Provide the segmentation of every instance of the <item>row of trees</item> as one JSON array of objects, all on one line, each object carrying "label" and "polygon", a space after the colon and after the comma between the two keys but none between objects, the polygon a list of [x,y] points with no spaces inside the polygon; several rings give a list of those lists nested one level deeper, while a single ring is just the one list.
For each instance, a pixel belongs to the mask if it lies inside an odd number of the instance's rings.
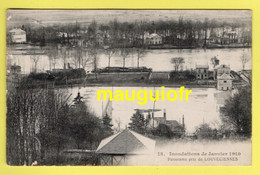
[{"label": "row of trees", "polygon": [[[136,57],[137,65],[138,69],[140,65],[140,59],[144,57],[145,56],[147,52],[145,48],[112,48],[106,47],[103,49],[96,48],[95,46],[91,46],[90,48],[84,48],[80,46],[76,46],[78,47],[62,47],[61,49],[57,49],[57,47],[53,47],[49,49],[46,49],[45,52],[47,55],[49,59],[49,70],[56,69],[62,64],[64,69],[74,68],[76,69],[81,68],[86,70],[88,68],[92,66],[93,70],[97,70],[98,66],[98,61],[101,54],[103,54],[107,57],[108,61],[107,67],[111,67],[111,59],[116,56],[118,57],[118,56],[122,58],[122,67],[126,67],[126,59],[133,56]],[[36,72],[37,71],[37,67],[41,57],[41,55],[34,54],[30,56],[31,62],[33,63],[32,72]]]},{"label": "row of trees", "polygon": [[[207,39],[206,32],[209,28],[224,27],[228,24],[206,19],[204,22],[196,21],[198,22],[187,21],[180,17],[178,21],[166,21],[148,22],[136,21],[135,23],[119,22],[116,20],[110,21],[107,25],[101,24],[99,25],[94,21],[88,26],[83,27],[76,22],[76,24],[69,24],[57,27],[58,26],[48,26],[46,30],[50,33],[55,33],[49,36],[51,39],[55,38],[55,34],[61,31],[67,33],[67,36],[62,36],[63,43],[70,40],[78,41],[73,45],[67,45],[67,47],[61,47],[60,54],[57,44],[53,44],[51,49],[47,49],[45,53],[49,56],[50,69],[55,69],[58,63],[58,59],[61,57],[64,63],[64,68],[68,62],[75,68],[81,68],[85,69],[88,65],[92,65],[95,72],[97,69],[98,56],[101,48],[108,59],[108,67],[110,67],[111,58],[116,54],[122,56],[122,66],[125,67],[126,59],[131,55],[136,55],[137,61],[137,67],[139,67],[140,58],[142,58],[146,53],[147,46],[144,42],[144,36],[146,31],[155,30],[169,36],[175,32],[176,37],[180,39],[184,36],[190,40],[189,43],[193,43],[193,39],[195,42],[195,37],[193,29],[201,32],[205,29],[205,44]],[[179,67],[184,63],[182,58],[171,59],[173,64],[175,64],[175,71],[178,71]],[[39,55],[32,54],[31,59],[34,64],[33,68],[35,72],[39,59]],[[102,37],[109,38],[109,41],[105,43],[105,47],[100,47],[100,31],[102,31]],[[45,39],[47,35],[44,28],[37,29],[42,36],[38,37]],[[233,28],[238,27],[246,27],[246,24],[230,24]],[[244,55],[241,59],[242,63],[246,63],[247,59]],[[22,28],[30,33],[29,26],[23,26]],[[84,42],[87,42],[88,48],[84,47]],[[191,27],[191,29],[187,29],[187,25]],[[192,36],[187,37],[189,33]],[[37,37],[38,35],[33,35],[33,37]],[[201,27],[194,27],[197,25]],[[82,31],[86,31],[83,34]],[[73,59],[68,60],[69,58]]]},{"label": "row of trees", "polygon": [[70,102],[71,95],[65,95],[65,93],[59,90],[47,89],[24,89],[20,90],[8,91],[7,96],[7,163],[10,165],[31,165],[36,163],[45,164],[60,164],[60,154],[62,150],[67,148],[70,149],[76,148],[83,149],[96,149],[100,141],[104,138],[112,134],[111,118],[107,115],[103,116],[102,120],[97,117],[86,105],[79,94],[74,99],[72,103]]},{"label": "row of trees", "polygon": [[[86,35],[89,44],[87,48],[82,45],[83,44],[78,44],[74,46],[69,45],[62,47],[58,48],[57,44],[52,44],[51,47],[43,47],[41,48],[47,55],[49,59],[49,70],[55,69],[61,62],[59,61],[62,60],[63,68],[81,68],[85,69],[91,66],[96,73],[98,66],[98,61],[100,54],[104,54],[108,59],[108,67],[110,67],[111,59],[114,55],[122,57],[122,67],[126,67],[125,63],[127,58],[135,55],[137,59],[137,67],[139,67],[139,63],[141,58],[145,56],[147,48],[143,47],[138,48],[134,47],[129,48],[127,47],[116,48],[114,43],[118,43],[117,34],[114,34],[115,37],[111,43],[102,48],[99,47],[97,35],[98,31],[98,26],[94,20],[87,28],[88,33]],[[33,52],[31,56],[31,60],[33,64],[33,72],[36,72],[38,63],[40,59],[40,55],[34,52]],[[115,23],[115,28],[117,28],[116,25]],[[78,29],[79,28],[73,28]]]},{"label": "row of trees", "polygon": [[[168,20],[148,21],[137,20],[134,22],[120,22],[115,19],[110,21],[107,23],[97,24],[94,20],[88,27],[77,22],[63,25],[39,26],[35,26],[31,24],[24,24],[21,28],[26,31],[28,42],[55,42],[70,43],[77,39],[81,38],[89,43],[97,37],[97,35],[92,35],[97,31],[99,31],[99,35],[103,37],[105,45],[112,45],[115,47],[142,47],[145,43],[145,32],[156,33],[164,37],[164,43],[179,46],[189,46],[206,45],[207,43],[208,32],[210,31],[211,35],[215,37],[214,29],[218,28],[224,31],[227,26],[233,29],[237,28],[241,28],[241,37],[248,42],[251,42],[251,22],[232,21],[226,22],[221,22],[214,19],[210,20],[207,18],[201,21],[186,20],[181,17],[177,20]],[[59,33],[64,35],[58,35]]]}]

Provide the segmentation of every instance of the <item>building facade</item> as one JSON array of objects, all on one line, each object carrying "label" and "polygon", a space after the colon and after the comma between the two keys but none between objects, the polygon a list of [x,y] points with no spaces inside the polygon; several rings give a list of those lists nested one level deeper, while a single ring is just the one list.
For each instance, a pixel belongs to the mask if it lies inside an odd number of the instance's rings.
[{"label": "building facade", "polygon": [[155,33],[151,34],[145,37],[145,42],[149,45],[158,45],[162,44],[162,37],[159,35]]},{"label": "building facade", "polygon": [[14,43],[26,43],[26,32],[24,30],[20,29],[13,29],[9,31],[9,33],[11,37],[11,42]]},{"label": "building facade", "polygon": [[196,65],[196,79],[208,79],[209,75],[208,76],[209,70],[209,66],[207,65]]},{"label": "building facade", "polygon": [[221,65],[220,65],[214,69],[214,78],[216,81],[217,77],[218,77],[222,75],[223,74],[230,74],[231,69],[229,68],[231,67],[223,64]]},{"label": "building facade", "polygon": [[218,90],[222,90],[226,91],[227,90],[231,90],[232,88],[232,83],[233,77],[229,74],[223,73],[225,74],[221,74],[223,75],[217,77],[217,88]]}]

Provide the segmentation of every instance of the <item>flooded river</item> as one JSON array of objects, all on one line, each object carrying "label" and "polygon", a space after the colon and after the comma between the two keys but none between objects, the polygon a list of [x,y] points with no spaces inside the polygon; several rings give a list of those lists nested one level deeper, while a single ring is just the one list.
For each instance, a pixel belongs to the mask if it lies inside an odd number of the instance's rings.
[{"label": "flooded river", "polygon": [[[220,123],[219,111],[219,107],[224,105],[224,98],[230,97],[230,92],[219,91],[213,88],[193,88],[188,101],[167,101],[169,100],[155,102],[155,109],[161,109],[161,111],[155,112],[155,117],[163,117],[163,109],[166,109],[166,115],[168,120],[175,120],[180,122],[182,117],[183,115],[185,119],[185,125],[188,132],[192,132],[195,131],[196,127],[204,122],[210,124],[213,128],[217,128]],[[119,89],[124,91],[127,90],[131,91],[134,90],[137,92],[139,90],[161,90],[161,87],[154,88],[152,87],[93,87],[78,88],[77,87],[73,88],[66,89],[66,93],[72,94],[71,97],[75,97],[79,91],[82,96],[85,102],[97,116],[102,116],[102,109],[105,110],[108,101],[97,101],[97,90],[111,90],[115,91]],[[145,105],[140,105],[135,101],[122,101],[112,101],[112,122],[116,128],[119,121],[121,122],[120,127],[125,128],[130,121],[131,116],[135,112],[134,109],[153,109],[153,101],[148,100]],[[165,88],[165,92],[171,89],[178,90],[178,88]]]},{"label": "flooded river", "polygon": [[[251,58],[251,48],[233,48],[231,49],[176,49],[154,50],[148,50],[144,57],[140,58],[140,66],[144,66],[152,68],[155,71],[168,71],[173,70],[173,66],[171,63],[171,58],[176,57],[183,57],[185,61],[185,64],[183,64],[183,69],[194,69],[196,65],[203,65],[208,64],[210,69],[212,69],[212,65],[210,63],[210,59],[215,56],[220,59],[220,64],[230,65],[231,69],[237,71],[241,70],[242,66],[240,58],[243,52],[247,54]],[[8,50],[7,55],[8,63],[11,64],[21,65],[23,73],[29,73],[32,69],[34,67],[34,63],[31,59],[30,55],[24,54],[25,51],[16,50],[13,48]],[[54,67],[54,65],[50,63],[50,58],[46,55],[41,55],[38,61],[37,66],[37,71],[45,71],[50,69]],[[69,63],[73,67],[73,53],[69,53],[65,61],[62,57],[61,51],[59,49],[55,64],[55,68],[63,68],[64,62]],[[108,66],[108,60],[106,56],[101,52],[98,56],[98,67],[101,68]],[[126,66],[133,67],[137,66],[137,59],[135,54],[130,54],[126,59]],[[123,59],[118,55],[113,55],[111,59],[111,66],[123,66]],[[93,65],[89,63],[86,67],[86,70],[89,71],[93,69]],[[245,69],[251,69],[251,59],[246,65]],[[76,50],[72,50],[69,52],[73,52]]]},{"label": "flooded river", "polygon": [[[204,122],[209,124],[213,127],[218,127],[220,123],[219,111],[219,107],[224,105],[224,98],[230,96],[225,93],[212,88],[193,88],[189,101],[158,101],[154,104],[156,109],[162,109],[162,111],[155,113],[155,117],[163,117],[163,109],[166,109],[167,119],[180,121],[183,115],[185,119],[185,125],[188,132],[192,132],[195,131],[196,127]],[[182,69],[194,69],[197,64],[208,64],[212,70],[210,59],[215,56],[220,59],[220,64],[225,64],[230,65],[231,69],[237,71],[241,70],[242,66],[240,58],[244,51],[251,58],[251,49],[240,49],[210,49],[206,50],[202,49],[164,50],[148,50],[146,55],[140,59],[140,66],[150,67],[155,71],[168,71],[173,70],[173,66],[170,61],[172,57],[184,57],[185,63]],[[137,101],[113,101],[112,104],[113,111],[112,116],[114,127],[117,127],[117,123],[121,122],[120,126],[124,129],[130,121],[130,118],[137,108],[146,109],[153,108],[153,102],[148,100],[147,104],[142,106],[138,105]],[[78,91],[81,93],[85,101],[98,116],[102,116],[102,106],[105,107],[107,102],[96,101],[97,89],[111,89],[111,87],[88,87],[79,89],[79,88],[66,89],[66,93],[72,94],[71,98],[76,96]],[[7,63],[21,65],[23,73],[29,73],[32,69],[33,63],[29,55],[22,54],[21,51],[16,51],[12,49],[7,52]],[[49,70],[50,66],[48,55],[41,55],[37,64],[37,69],[40,71],[44,71]],[[108,58],[100,52],[98,62],[98,68],[106,67],[108,63]],[[111,66],[122,66],[122,58],[115,54],[111,59]],[[137,66],[136,55],[130,55],[126,60],[126,66]],[[144,87],[113,87],[113,90],[121,89],[124,90],[137,90],[142,89],[149,90],[154,88]],[[56,68],[63,68],[64,62],[60,54],[58,54],[57,59]],[[251,69],[251,59],[246,65],[245,69]],[[71,61],[74,57],[67,57],[67,62]],[[93,66],[89,65],[86,70],[91,70]]]}]

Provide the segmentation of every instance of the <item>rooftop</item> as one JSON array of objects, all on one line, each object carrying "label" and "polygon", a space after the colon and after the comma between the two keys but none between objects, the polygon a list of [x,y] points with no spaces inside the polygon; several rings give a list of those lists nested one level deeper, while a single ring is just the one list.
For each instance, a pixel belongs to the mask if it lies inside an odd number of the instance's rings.
[{"label": "rooftop", "polygon": [[102,140],[97,149],[96,152],[100,154],[144,154],[154,152],[155,145],[155,141],[131,130],[127,129],[124,130]]},{"label": "rooftop", "polygon": [[25,34],[25,31],[19,28],[14,28],[16,29],[13,29],[9,31],[10,33],[21,34]]},{"label": "rooftop", "polygon": [[229,74],[223,73],[222,75],[217,77],[217,79],[219,79],[224,80],[222,79],[227,80],[231,80],[234,78]]},{"label": "rooftop", "polygon": [[155,33],[150,34],[148,37],[151,38],[156,37],[160,37],[161,39],[161,36]]},{"label": "rooftop", "polygon": [[203,69],[208,69],[210,67],[207,65],[196,65],[196,69],[200,69],[205,68]]},{"label": "rooftop", "polygon": [[230,70],[230,66],[222,64],[218,66],[214,69],[226,68],[229,68]]}]

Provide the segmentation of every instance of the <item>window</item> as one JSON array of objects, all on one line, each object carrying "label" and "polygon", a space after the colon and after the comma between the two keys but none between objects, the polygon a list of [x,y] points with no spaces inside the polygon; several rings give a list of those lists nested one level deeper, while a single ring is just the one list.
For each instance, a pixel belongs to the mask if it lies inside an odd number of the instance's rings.
[{"label": "window", "polygon": [[226,83],[228,82],[224,80],[223,82]]}]

